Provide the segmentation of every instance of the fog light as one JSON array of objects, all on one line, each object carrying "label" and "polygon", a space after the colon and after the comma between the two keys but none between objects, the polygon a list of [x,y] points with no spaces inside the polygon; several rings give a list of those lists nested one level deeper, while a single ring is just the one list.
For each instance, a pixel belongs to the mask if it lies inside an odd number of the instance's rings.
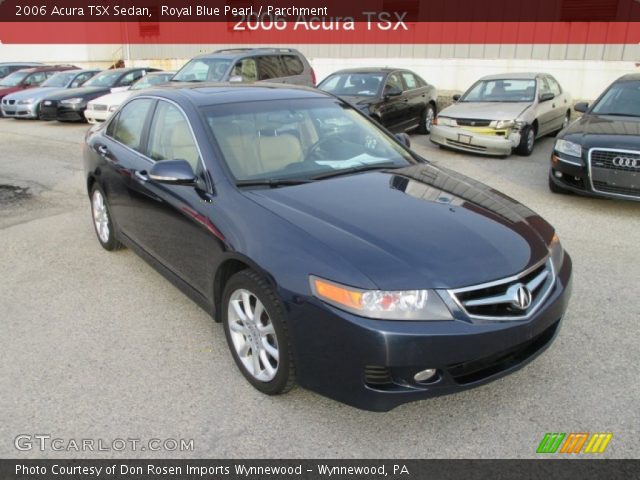
[{"label": "fog light", "polygon": [[559,171],[554,171],[554,174],[556,178],[561,178],[563,177],[563,173]]},{"label": "fog light", "polygon": [[422,383],[427,381],[431,379],[437,373],[437,369],[426,369],[419,372],[414,375],[414,380],[418,383]]}]

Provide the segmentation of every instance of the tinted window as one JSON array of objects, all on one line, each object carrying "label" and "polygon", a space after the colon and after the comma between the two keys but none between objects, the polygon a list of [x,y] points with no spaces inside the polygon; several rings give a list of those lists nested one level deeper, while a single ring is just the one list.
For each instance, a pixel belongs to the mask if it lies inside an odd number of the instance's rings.
[{"label": "tinted window", "polygon": [[328,77],[319,84],[318,88],[339,96],[362,96],[373,97],[377,95],[381,84],[385,76],[380,73],[338,73]]},{"label": "tinted window", "polygon": [[118,83],[119,86],[129,86],[139,79],[144,76],[146,72],[143,70],[136,70],[129,73],[122,78]]},{"label": "tinted window", "polygon": [[279,56],[273,55],[269,56],[265,56],[257,57],[259,77],[259,80],[266,80],[286,76],[283,70],[278,57]]},{"label": "tinted window", "polygon": [[640,81],[623,81],[614,83],[604,94],[600,100],[595,104],[592,110],[593,113],[604,115],[610,114],[615,115],[640,116]]},{"label": "tinted window", "polygon": [[[47,76],[48,75],[44,72],[39,72],[31,74],[27,77],[24,83],[26,85],[30,85],[32,86],[39,85],[46,80]],[[58,72],[47,72],[51,75],[52,75]]]},{"label": "tinted window", "polygon": [[122,72],[115,70],[110,70],[98,74],[86,82],[84,86],[99,87],[113,87],[118,80],[122,74]]},{"label": "tinted window", "polygon": [[411,73],[407,72],[403,72],[402,75],[403,78],[407,89],[413,89],[418,87],[419,83],[415,76]]},{"label": "tinted window", "polygon": [[61,72],[54,75],[41,85],[44,87],[64,87],[73,79],[76,74],[75,72]]},{"label": "tinted window", "polygon": [[304,66],[301,60],[297,56],[291,55],[283,55],[281,58],[285,67],[286,73],[289,75],[298,75],[302,74],[304,70]]},{"label": "tinted window", "polygon": [[245,58],[240,60],[235,64],[233,69],[231,73],[231,77],[241,77],[243,82],[255,82],[257,79],[257,66],[255,58]]},{"label": "tinted window", "polygon": [[71,85],[72,88],[77,87],[82,85],[87,81],[94,76],[95,72],[84,72],[86,73],[79,74],[74,80]]},{"label": "tinted window", "polygon": [[145,122],[150,109],[153,103],[152,99],[138,99],[130,102],[123,108],[118,116],[110,125],[107,134],[112,135],[114,139],[135,150],[140,151],[142,146],[140,144],[142,139]]},{"label": "tinted window", "polygon": [[199,158],[198,150],[187,121],[179,109],[168,102],[160,101],[154,115],[149,134],[149,139],[148,156],[157,161],[181,159],[187,160],[195,172],[198,170]]},{"label": "tinted window", "polygon": [[174,81],[198,82],[211,81],[222,81],[225,73],[231,63],[231,59],[211,58],[200,58],[189,61],[173,78]]},{"label": "tinted window", "polygon": [[400,75],[397,73],[393,73],[388,76],[385,86],[385,90],[390,89],[388,88],[394,87],[402,91],[404,89]]}]

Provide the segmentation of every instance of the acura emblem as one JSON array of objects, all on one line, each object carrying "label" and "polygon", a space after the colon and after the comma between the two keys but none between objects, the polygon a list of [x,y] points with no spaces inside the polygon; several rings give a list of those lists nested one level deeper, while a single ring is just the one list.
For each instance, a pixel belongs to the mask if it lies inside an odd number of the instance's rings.
[{"label": "acura emblem", "polygon": [[640,159],[634,158],[622,157],[618,156],[613,158],[612,162],[614,166],[621,167],[636,168],[640,168]]},{"label": "acura emblem", "polygon": [[532,299],[532,295],[529,289],[525,285],[519,284],[513,287],[513,297],[511,303],[512,306],[521,310],[526,310],[530,306]]}]

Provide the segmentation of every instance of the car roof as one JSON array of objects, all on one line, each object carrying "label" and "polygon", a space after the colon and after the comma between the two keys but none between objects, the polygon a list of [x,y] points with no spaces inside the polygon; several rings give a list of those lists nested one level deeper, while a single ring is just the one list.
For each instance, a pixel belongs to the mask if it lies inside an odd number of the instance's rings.
[{"label": "car roof", "polygon": [[616,80],[616,82],[629,81],[639,81],[640,79],[640,73],[630,73],[622,76]]},{"label": "car roof", "polygon": [[540,76],[547,75],[549,74],[538,72],[517,72],[515,73],[507,73],[497,74],[485,76],[480,78],[480,80],[498,80],[502,79],[506,80],[523,79],[527,79],[531,80],[535,79]]},{"label": "car roof", "polygon": [[47,71],[54,71],[75,70],[79,70],[77,66],[66,64],[62,64],[58,65],[46,65],[38,66],[31,68],[27,68],[19,70],[21,72],[31,73]]},{"label": "car roof", "polygon": [[199,107],[214,105],[267,100],[308,99],[321,98],[332,99],[336,97],[314,88],[273,83],[248,84],[226,83],[192,83],[174,82],[142,91],[140,96],[149,95],[162,97],[172,100],[180,98],[187,99],[193,104]]},{"label": "car roof", "polygon": [[388,73],[396,71],[409,71],[402,68],[378,67],[362,67],[360,68],[352,68],[339,70],[330,74],[329,76],[337,74],[352,73]]},{"label": "car roof", "polygon": [[268,54],[294,54],[301,55],[298,50],[291,48],[263,47],[257,47],[255,48],[236,48],[222,49],[200,55],[193,57],[198,59],[205,58],[226,58],[231,59],[239,57],[252,56]]},{"label": "car roof", "polygon": [[0,62],[0,66],[36,66],[45,65],[40,62]]}]

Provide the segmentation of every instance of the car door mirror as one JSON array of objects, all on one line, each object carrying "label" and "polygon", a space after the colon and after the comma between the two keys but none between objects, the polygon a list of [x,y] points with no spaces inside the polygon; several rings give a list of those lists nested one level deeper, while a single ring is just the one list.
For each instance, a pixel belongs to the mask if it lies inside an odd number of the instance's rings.
[{"label": "car door mirror", "polygon": [[461,97],[461,95],[459,94],[455,94],[452,96],[452,100],[455,102],[459,101]]},{"label": "car door mirror", "polygon": [[185,159],[176,159],[172,160],[160,161],[154,164],[149,171],[148,174],[149,179],[158,183],[180,185],[195,185],[196,181],[196,176],[190,164]]},{"label": "car door mirror", "polygon": [[402,95],[402,91],[398,87],[392,86],[390,86],[385,88],[384,94],[385,98],[395,97],[398,96]]},{"label": "car door mirror", "polygon": [[589,104],[586,102],[579,102],[574,105],[574,110],[577,112],[584,113],[588,110]]},{"label": "car door mirror", "polygon": [[411,144],[410,137],[405,133],[397,133],[399,134],[395,134],[395,138],[402,144],[408,148],[410,148]]},{"label": "car door mirror", "polygon": [[544,92],[546,93],[541,93],[539,96],[539,101],[541,102],[545,102],[551,100],[555,98],[555,96],[553,93],[549,92]]}]

